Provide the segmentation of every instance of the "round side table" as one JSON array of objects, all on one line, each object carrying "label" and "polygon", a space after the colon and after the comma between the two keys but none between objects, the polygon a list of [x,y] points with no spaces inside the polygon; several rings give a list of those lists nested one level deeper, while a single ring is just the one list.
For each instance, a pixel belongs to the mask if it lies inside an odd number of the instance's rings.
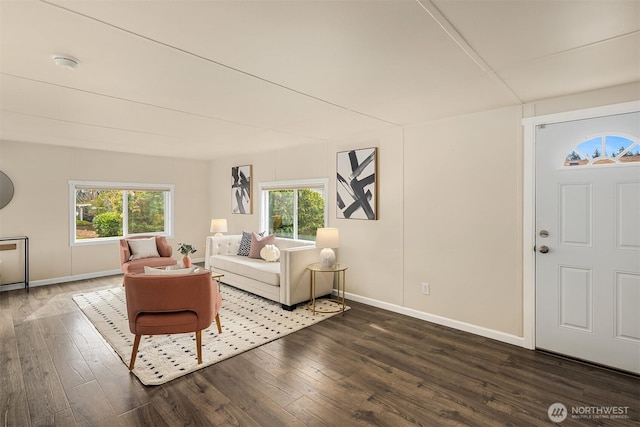
[{"label": "round side table", "polygon": [[[307,266],[307,268],[310,272],[310,291],[311,301],[309,304],[314,315],[317,313],[327,313],[344,312],[346,307],[345,300],[345,293],[346,289],[345,278],[345,273],[348,268],[346,265],[338,263],[331,267],[324,267],[319,263],[314,263]],[[316,274],[319,273],[333,273],[335,281],[337,284],[337,298],[331,300],[338,303],[342,306],[340,309],[328,311],[328,310],[321,311],[315,308],[315,290]]]}]

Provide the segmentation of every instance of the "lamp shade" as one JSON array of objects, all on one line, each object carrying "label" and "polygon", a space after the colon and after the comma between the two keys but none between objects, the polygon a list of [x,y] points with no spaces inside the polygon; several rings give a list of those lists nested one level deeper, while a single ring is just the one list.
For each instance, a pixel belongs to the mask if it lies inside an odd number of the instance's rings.
[{"label": "lamp shade", "polygon": [[221,233],[226,232],[228,231],[227,226],[227,220],[225,219],[212,219],[211,221],[210,232],[215,233]]},{"label": "lamp shade", "polygon": [[316,238],[316,247],[321,248],[339,248],[339,232],[337,228],[318,228]]}]

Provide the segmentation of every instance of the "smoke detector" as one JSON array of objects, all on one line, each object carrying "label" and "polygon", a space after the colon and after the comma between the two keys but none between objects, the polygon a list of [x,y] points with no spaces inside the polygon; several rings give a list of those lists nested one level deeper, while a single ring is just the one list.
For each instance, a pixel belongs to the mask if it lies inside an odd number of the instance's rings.
[{"label": "smoke detector", "polygon": [[72,69],[72,70],[76,68],[79,64],[79,60],[67,55],[62,55],[56,54],[54,55],[53,56],[53,60],[57,66],[59,66],[63,68]]}]

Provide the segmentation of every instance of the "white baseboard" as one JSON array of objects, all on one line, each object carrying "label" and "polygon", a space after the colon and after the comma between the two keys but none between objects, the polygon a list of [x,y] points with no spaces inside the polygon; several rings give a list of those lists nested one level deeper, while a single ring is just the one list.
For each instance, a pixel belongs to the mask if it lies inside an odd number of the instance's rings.
[{"label": "white baseboard", "polygon": [[[346,299],[351,300],[375,307],[427,321],[433,323],[481,336],[521,347],[528,348],[525,344],[524,337],[520,337],[502,332],[440,316],[416,310],[361,296],[349,293],[346,293]],[[334,289],[333,293],[335,296],[338,292]]]},{"label": "white baseboard", "polygon": [[[65,276],[47,279],[31,281],[29,283],[29,288],[67,282],[76,281],[122,274],[122,270],[118,269],[116,270],[111,270],[99,272],[82,274],[69,276]],[[4,285],[0,287],[0,291],[5,291],[23,289],[25,287],[24,283],[16,283],[18,284]]]}]

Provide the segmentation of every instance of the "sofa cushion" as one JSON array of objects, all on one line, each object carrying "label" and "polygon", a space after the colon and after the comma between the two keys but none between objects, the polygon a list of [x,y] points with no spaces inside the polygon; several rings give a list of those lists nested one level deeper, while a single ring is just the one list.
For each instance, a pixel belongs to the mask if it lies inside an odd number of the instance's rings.
[{"label": "sofa cushion", "polygon": [[268,244],[274,244],[276,236],[273,234],[263,237],[255,233],[252,233],[250,253],[249,254],[249,258],[253,258],[257,259],[261,258],[260,253],[264,246]]},{"label": "sofa cushion", "polygon": [[234,255],[215,255],[211,257],[211,267],[217,271],[227,271],[275,286],[280,286],[280,263],[276,262],[269,263],[261,259],[256,259]]},{"label": "sofa cushion", "polygon": [[148,258],[135,260],[127,262],[122,265],[122,269],[124,273],[144,273],[144,266],[159,267],[174,266],[178,263],[173,258],[167,257],[158,257],[156,258]]},{"label": "sofa cushion", "polygon": [[145,258],[160,257],[160,255],[157,250],[156,239],[155,237],[146,238],[130,239],[127,240],[131,253],[130,260],[143,259]]},{"label": "sofa cushion", "polygon": [[248,256],[250,252],[251,242],[251,237],[252,233],[243,231],[237,255],[242,256]]},{"label": "sofa cushion", "polygon": [[277,246],[276,246],[272,244],[269,244],[264,246],[260,252],[260,257],[266,261],[269,262],[275,262],[279,260],[280,256],[280,252]]},{"label": "sofa cushion", "polygon": [[[249,256],[252,240],[252,232],[243,231],[237,255],[244,256]],[[265,231],[259,233],[255,233],[260,237],[264,235]]]}]

